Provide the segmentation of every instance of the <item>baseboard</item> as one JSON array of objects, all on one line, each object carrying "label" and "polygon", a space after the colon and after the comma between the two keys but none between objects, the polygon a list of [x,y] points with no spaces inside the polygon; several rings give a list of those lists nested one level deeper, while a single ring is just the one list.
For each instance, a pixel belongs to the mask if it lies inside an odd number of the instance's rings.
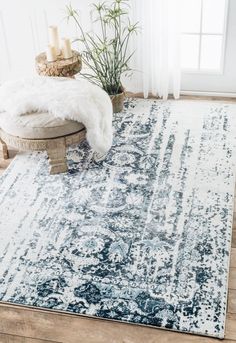
[{"label": "baseboard", "polygon": [[[184,90],[180,92],[181,99],[185,98],[188,99],[197,99],[224,100],[228,101],[232,100],[234,102],[236,99],[236,93],[226,92],[213,92],[193,91],[184,91]],[[126,91],[126,96],[128,97],[143,98],[143,93],[141,92],[135,93],[130,91]],[[148,98],[159,99],[159,97],[157,96],[153,96],[152,93],[148,93]],[[173,99],[173,95],[169,94],[169,99]]]},{"label": "baseboard", "polygon": [[184,90],[180,92],[181,95],[198,96],[202,96],[209,97],[207,96],[213,97],[236,98],[236,93],[232,92],[219,92],[201,91],[184,91]]}]

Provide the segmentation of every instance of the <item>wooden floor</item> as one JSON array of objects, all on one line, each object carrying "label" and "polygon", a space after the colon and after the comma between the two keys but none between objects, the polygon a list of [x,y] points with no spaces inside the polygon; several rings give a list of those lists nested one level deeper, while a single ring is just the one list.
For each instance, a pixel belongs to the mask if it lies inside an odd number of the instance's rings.
[{"label": "wooden floor", "polygon": [[[0,343],[190,343],[194,342],[199,343],[210,343],[219,342],[219,340],[211,338],[198,336],[139,326],[135,325],[103,320],[91,319],[85,317],[43,310],[40,310],[0,303]],[[227,314],[226,325],[226,335],[223,341],[225,343],[236,342],[236,196],[234,205],[235,211],[233,225],[233,232],[229,281],[229,290]],[[0,160],[0,175],[13,159],[15,152],[11,150],[10,155],[10,159],[6,161]]]}]

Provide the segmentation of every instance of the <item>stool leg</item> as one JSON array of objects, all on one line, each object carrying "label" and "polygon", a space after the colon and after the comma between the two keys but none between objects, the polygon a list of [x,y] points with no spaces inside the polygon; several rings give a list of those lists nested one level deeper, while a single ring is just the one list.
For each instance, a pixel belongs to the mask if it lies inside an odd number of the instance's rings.
[{"label": "stool leg", "polygon": [[7,159],[9,158],[9,155],[7,146],[5,142],[0,138],[0,158]]},{"label": "stool leg", "polygon": [[50,172],[51,176],[53,174],[64,173],[68,171],[68,168],[66,158],[66,151],[65,140],[58,142],[53,142],[49,143],[47,148],[47,152],[49,159],[50,168]]}]

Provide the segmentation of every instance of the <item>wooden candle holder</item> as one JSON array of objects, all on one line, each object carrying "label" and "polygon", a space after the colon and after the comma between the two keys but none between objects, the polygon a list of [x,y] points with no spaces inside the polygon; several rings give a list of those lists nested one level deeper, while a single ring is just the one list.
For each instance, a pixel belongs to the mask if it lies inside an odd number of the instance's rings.
[{"label": "wooden candle holder", "polygon": [[73,54],[71,58],[65,59],[64,59],[62,55],[57,56],[57,60],[53,62],[48,62],[46,56],[45,52],[42,53],[37,56],[36,55],[35,61],[36,69],[38,74],[43,76],[62,77],[72,77],[81,71],[82,65],[82,61],[81,57],[79,53],[73,50],[72,53]]}]

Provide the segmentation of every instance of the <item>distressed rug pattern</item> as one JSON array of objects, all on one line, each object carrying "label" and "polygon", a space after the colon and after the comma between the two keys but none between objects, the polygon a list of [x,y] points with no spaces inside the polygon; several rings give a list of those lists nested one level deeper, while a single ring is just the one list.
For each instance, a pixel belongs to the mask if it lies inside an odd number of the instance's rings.
[{"label": "distressed rug pattern", "polygon": [[27,153],[19,155],[0,179],[0,300],[7,302],[66,311],[74,313],[135,323],[223,338],[226,310],[228,269],[230,248],[234,190],[234,157],[236,112],[235,106],[222,103],[181,101],[130,100],[126,103],[124,112],[114,116],[114,145],[105,161],[96,163],[92,159],[92,153],[86,142],[68,151],[69,173],[52,176],[48,175],[48,162],[44,153]]}]

